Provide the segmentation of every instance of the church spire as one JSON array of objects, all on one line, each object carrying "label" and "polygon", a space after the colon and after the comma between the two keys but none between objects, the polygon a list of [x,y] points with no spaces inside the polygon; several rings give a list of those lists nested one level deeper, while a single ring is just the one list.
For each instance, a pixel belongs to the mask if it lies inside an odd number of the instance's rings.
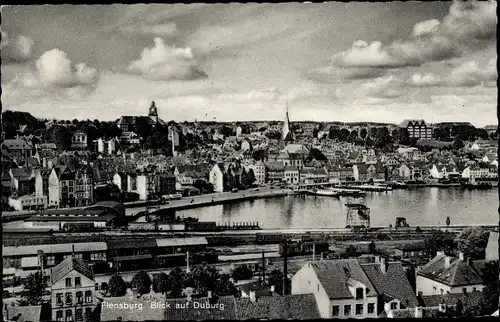
[{"label": "church spire", "polygon": [[288,102],[286,102],[286,113],[283,127],[282,132],[282,140],[284,145],[286,141],[290,141],[293,140],[293,133],[291,132],[291,128],[290,123],[288,109]]},{"label": "church spire", "polygon": [[149,112],[148,116],[152,118],[158,123],[158,113],[157,108],[154,101],[153,100],[150,106],[149,111]]}]

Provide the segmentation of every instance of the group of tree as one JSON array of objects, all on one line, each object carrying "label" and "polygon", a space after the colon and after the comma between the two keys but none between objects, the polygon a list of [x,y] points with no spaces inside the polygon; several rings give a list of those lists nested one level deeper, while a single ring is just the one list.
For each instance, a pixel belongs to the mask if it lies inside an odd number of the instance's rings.
[{"label": "group of tree", "polygon": [[[239,296],[238,290],[233,283],[229,274],[222,274],[213,266],[204,263],[196,266],[188,273],[180,268],[173,269],[169,274],[163,273],[157,274],[153,279],[144,271],[140,271],[134,275],[130,286],[140,295],[150,293],[152,289],[155,292],[161,293],[171,298],[177,298],[182,297],[185,289],[189,287],[193,288],[195,295],[200,296],[207,296],[209,291],[218,296],[223,296],[230,295]],[[126,295],[127,285],[119,275],[116,275],[111,278],[107,288],[107,295],[115,297]]]},{"label": "group of tree", "polygon": [[428,256],[432,257],[436,256],[438,251],[443,251],[447,255],[453,255],[456,249],[455,236],[454,234],[448,231],[437,230],[433,229],[430,234],[426,235],[424,238],[424,246],[426,250]]},{"label": "group of tree", "polygon": [[479,129],[470,124],[448,124],[446,125],[441,125],[434,128],[433,134],[435,139],[441,141],[447,142],[451,142],[458,138],[462,141],[473,141],[477,139],[487,140],[492,139],[498,138],[498,133],[493,133],[489,134],[485,129]]},{"label": "group of tree", "polygon": [[479,227],[474,227],[463,230],[458,237],[458,250],[463,253],[467,257],[473,259],[480,259],[484,258],[486,249],[488,242],[489,236],[489,232]]},{"label": "group of tree", "polygon": [[417,141],[410,139],[409,131],[405,128],[394,129],[391,134],[386,126],[381,127],[374,127],[369,129],[363,128],[359,130],[354,130],[350,131],[345,128],[341,129],[337,127],[331,127],[328,134],[328,138],[334,141],[351,143],[362,146],[374,147],[379,149],[390,148],[391,144],[396,143],[404,145],[415,144]]}]

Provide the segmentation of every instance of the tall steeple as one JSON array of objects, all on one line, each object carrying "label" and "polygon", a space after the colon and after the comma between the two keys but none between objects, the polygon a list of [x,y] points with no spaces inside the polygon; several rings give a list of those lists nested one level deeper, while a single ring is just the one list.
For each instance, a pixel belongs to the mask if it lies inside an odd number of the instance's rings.
[{"label": "tall steeple", "polygon": [[149,113],[148,116],[156,121],[157,124],[158,122],[158,113],[157,108],[154,101],[153,100],[149,109]]},{"label": "tall steeple", "polygon": [[286,113],[283,127],[282,132],[282,142],[284,145],[286,141],[293,141],[293,132],[292,134],[291,129],[288,111],[288,102],[286,102]]}]

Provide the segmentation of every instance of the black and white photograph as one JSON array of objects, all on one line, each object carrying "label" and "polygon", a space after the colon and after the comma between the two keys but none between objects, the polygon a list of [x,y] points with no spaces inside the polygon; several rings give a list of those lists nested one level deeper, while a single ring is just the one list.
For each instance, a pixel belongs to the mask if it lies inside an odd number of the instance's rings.
[{"label": "black and white photograph", "polygon": [[499,317],[499,244],[497,14],[497,1],[458,1],[229,3],[2,5],[1,10],[1,107],[3,322],[200,321],[204,320],[437,319]]}]

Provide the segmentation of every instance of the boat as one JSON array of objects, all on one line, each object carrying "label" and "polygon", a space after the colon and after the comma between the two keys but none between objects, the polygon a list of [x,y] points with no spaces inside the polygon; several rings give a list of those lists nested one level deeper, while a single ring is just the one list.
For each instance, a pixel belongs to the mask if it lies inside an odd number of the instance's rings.
[{"label": "boat", "polygon": [[473,190],[471,189],[482,190],[487,190],[492,189],[492,184],[487,182],[481,182],[479,183],[476,182],[472,183],[463,183],[462,186],[463,189],[468,189]]},{"label": "boat", "polygon": [[322,196],[330,196],[335,197],[339,196],[339,193],[333,190],[329,189],[321,189],[319,190],[315,190],[314,193],[315,195]]},{"label": "boat", "polygon": [[398,181],[391,184],[393,190],[394,189],[404,189],[408,188],[408,185],[407,184],[403,182]]}]

